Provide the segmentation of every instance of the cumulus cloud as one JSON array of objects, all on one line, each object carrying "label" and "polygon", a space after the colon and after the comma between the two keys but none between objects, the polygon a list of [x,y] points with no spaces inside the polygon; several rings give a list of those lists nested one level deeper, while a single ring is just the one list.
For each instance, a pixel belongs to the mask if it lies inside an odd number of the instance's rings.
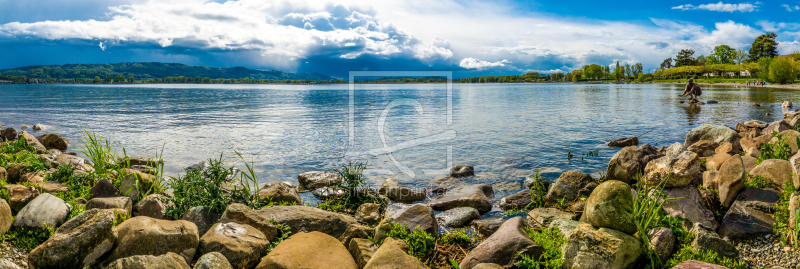
[{"label": "cumulus cloud", "polygon": [[461,59],[459,66],[466,69],[483,69],[489,67],[500,67],[507,66],[505,65],[512,62],[504,59],[500,61],[494,62],[485,61],[476,59],[471,57]]},{"label": "cumulus cloud", "polygon": [[796,5],[795,6],[791,6],[787,4],[782,4],[781,6],[785,8],[788,12],[791,12],[800,10],[800,6]]},{"label": "cumulus cloud", "polygon": [[752,12],[757,10],[758,6],[757,4],[744,3],[734,4],[724,3],[720,1],[717,3],[703,4],[696,6],[689,4],[681,5],[673,7],[671,9],[682,10],[702,10],[722,12]]},{"label": "cumulus cloud", "polygon": [[100,50],[105,51],[106,47],[106,44],[102,43],[104,42],[99,42],[99,45],[98,46],[102,49]]}]

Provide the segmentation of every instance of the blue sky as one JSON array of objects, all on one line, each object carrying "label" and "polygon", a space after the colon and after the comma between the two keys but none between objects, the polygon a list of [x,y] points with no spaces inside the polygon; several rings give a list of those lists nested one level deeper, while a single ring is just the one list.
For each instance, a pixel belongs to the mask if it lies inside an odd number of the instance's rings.
[{"label": "blue sky", "polygon": [[777,32],[781,55],[800,50],[800,0],[784,1],[641,1],[463,1],[441,0],[379,1],[350,0],[332,1],[293,0],[289,1],[255,0],[218,1],[202,0],[80,0],[72,1],[42,0],[0,0],[0,50],[4,55],[0,68],[48,64],[138,62],[173,62],[224,67],[241,66],[256,69],[272,69],[290,72],[316,72],[344,78],[349,70],[454,70],[456,77],[517,74],[533,71],[544,73],[569,71],[585,64],[643,63],[646,70],[652,69],[682,49],[689,48],[707,56],[714,46],[724,44],[746,51],[755,37],[766,32]]}]

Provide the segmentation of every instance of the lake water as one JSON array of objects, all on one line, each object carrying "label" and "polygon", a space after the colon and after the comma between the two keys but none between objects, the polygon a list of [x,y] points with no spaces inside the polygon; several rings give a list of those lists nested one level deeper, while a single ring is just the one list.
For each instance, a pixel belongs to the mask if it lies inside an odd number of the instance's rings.
[{"label": "lake water", "polygon": [[[740,87],[705,87],[701,100],[717,100],[720,104],[695,106],[679,103],[683,85],[545,84],[454,84],[450,94],[445,84],[401,84],[397,85],[356,85],[352,92],[344,85],[39,85],[0,85],[0,126],[19,128],[23,125],[43,124],[48,128],[40,133],[55,132],[67,138],[74,148],[79,145],[85,128],[105,137],[125,148],[128,155],[153,155],[163,147],[167,175],[177,176],[183,168],[224,153],[229,163],[244,167],[233,157],[235,149],[254,162],[261,182],[280,181],[297,182],[298,173],[315,170],[328,171],[350,161],[367,161],[368,181],[377,186],[390,177],[399,177],[408,185],[425,184],[445,173],[450,162],[474,165],[478,176],[466,180],[494,185],[497,199],[520,190],[522,181],[536,169],[541,169],[544,176],[554,180],[562,171],[577,170],[598,176],[617,149],[606,148],[603,141],[650,132],[639,140],[660,147],[683,141],[686,133],[693,127],[706,123],[734,126],[736,122],[754,119],[770,122],[781,118],[780,100],[800,101],[794,91],[770,89],[757,90]],[[598,157],[581,157],[588,151],[599,151]],[[314,203],[312,196],[304,193],[304,201]],[[569,150],[576,156],[570,162],[566,159]],[[751,103],[760,103],[762,107],[752,108]]]}]

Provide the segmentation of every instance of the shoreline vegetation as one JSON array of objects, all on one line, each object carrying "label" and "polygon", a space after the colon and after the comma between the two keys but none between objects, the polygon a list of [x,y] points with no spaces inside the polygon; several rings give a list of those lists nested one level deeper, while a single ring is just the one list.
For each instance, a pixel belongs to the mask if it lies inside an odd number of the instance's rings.
[{"label": "shoreline vegetation", "polygon": [[[800,264],[800,221],[800,198],[794,186],[799,186],[800,111],[790,110],[772,124],[753,120],[733,126],[702,124],[687,133],[685,142],[658,149],[647,144],[628,145],[613,155],[600,179],[577,171],[566,171],[553,181],[540,177],[538,171],[523,181],[523,189],[492,204],[495,192],[489,184],[469,184],[464,180],[481,172],[464,163],[451,168],[449,176],[413,186],[400,185],[396,179],[388,179],[378,188],[368,186],[362,173],[367,163],[349,163],[324,171],[310,171],[297,175],[297,186],[290,182],[271,182],[261,185],[250,162],[234,151],[240,162],[234,167],[225,164],[223,155],[189,167],[178,177],[164,177],[161,151],[150,157],[128,156],[125,149],[88,130],[77,148],[58,134],[2,128],[0,150],[0,240],[7,248],[0,253],[21,268],[202,268],[283,268],[292,265],[311,269],[335,264],[342,268],[509,268],[595,268],[603,264],[611,268],[671,268],[678,265],[716,268],[706,262],[733,268],[765,268],[775,265]],[[298,193],[307,191],[320,201],[316,206],[304,202]],[[505,212],[502,216],[483,217],[495,207]]]}]

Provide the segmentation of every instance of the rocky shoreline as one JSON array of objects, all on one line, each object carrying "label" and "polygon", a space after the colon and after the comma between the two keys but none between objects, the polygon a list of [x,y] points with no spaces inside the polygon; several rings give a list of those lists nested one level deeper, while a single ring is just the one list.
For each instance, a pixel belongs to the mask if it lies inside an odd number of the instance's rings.
[{"label": "rocky shoreline", "polygon": [[[0,268],[439,268],[706,268],[799,268],[795,221],[800,201],[794,186],[800,186],[800,131],[800,112],[790,110],[777,122],[750,121],[729,126],[704,124],[689,131],[684,142],[659,149],[647,144],[624,147],[613,156],[600,180],[578,171],[565,171],[552,183],[535,174],[524,181],[525,189],[492,203],[496,191],[488,184],[468,184],[466,180],[481,172],[466,163],[451,168],[449,176],[434,180],[420,189],[405,186],[396,179],[388,179],[377,189],[365,188],[360,166],[343,166],[333,171],[312,171],[298,174],[298,186],[288,182],[271,182],[258,187],[257,177],[248,164],[242,171],[212,160],[186,168],[187,175],[169,179],[163,176],[163,160],[157,157],[112,156],[101,138],[87,132],[86,144],[75,150],[61,135],[48,133],[37,135],[11,128],[0,129]],[[305,205],[299,193],[308,191],[323,202],[314,207]],[[483,217],[497,207],[506,212],[505,216]]]}]

